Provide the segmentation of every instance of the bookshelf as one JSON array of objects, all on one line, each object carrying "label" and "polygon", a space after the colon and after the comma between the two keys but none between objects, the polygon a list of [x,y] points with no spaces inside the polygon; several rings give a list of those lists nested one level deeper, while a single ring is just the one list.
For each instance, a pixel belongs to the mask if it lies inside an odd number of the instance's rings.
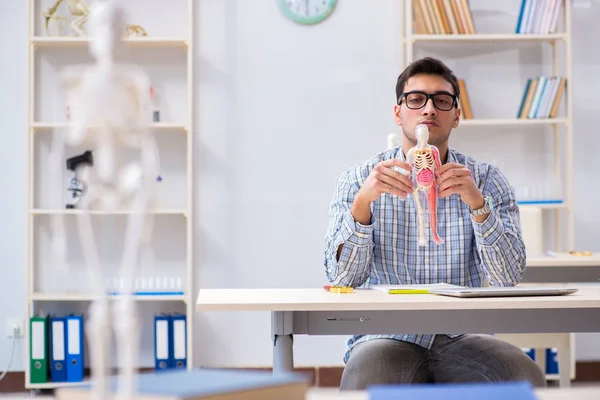
[{"label": "bookshelf", "polygon": [[[564,0],[546,0],[542,1],[522,0],[514,3],[519,7],[509,14],[516,16],[510,30],[496,31],[484,24],[478,26],[478,13],[473,11],[479,2],[475,0],[406,0],[404,4],[402,26],[405,67],[417,58],[416,53],[426,48],[444,49],[444,61],[452,58],[448,49],[456,49],[457,58],[473,58],[481,60],[498,51],[525,46],[536,49],[542,47],[550,53],[551,72],[545,76],[528,76],[515,100],[514,116],[510,118],[493,116],[481,117],[476,106],[472,109],[472,119],[462,117],[457,130],[463,132],[475,130],[482,137],[500,132],[514,131],[525,138],[533,136],[534,131],[543,129],[543,139],[552,143],[552,156],[555,161],[552,173],[554,182],[559,182],[559,198],[538,198],[533,200],[521,197],[524,188],[515,187],[520,208],[535,207],[543,210],[544,220],[550,219],[554,229],[544,231],[552,231],[554,251],[566,251],[574,249],[573,180],[573,146],[572,95],[568,85],[572,78],[571,57],[571,2]],[[567,371],[573,380],[575,373],[574,334],[560,335],[527,335],[516,339],[508,335],[516,346],[537,348],[553,343],[564,350],[566,344],[570,358],[568,370],[562,374],[546,373],[548,380],[560,379],[561,384],[568,384]],[[530,94],[531,100],[527,101],[528,85],[552,77],[562,78],[567,82],[563,94],[558,94],[559,80],[554,80],[554,86],[548,85],[553,96],[542,96],[543,92],[539,94],[536,109],[535,92]],[[488,80],[475,81],[470,79],[464,82],[470,97],[469,85],[488,86],[495,84]],[[505,10],[494,14],[496,19],[507,15]],[[487,19],[487,23],[496,28],[502,24]],[[464,101],[471,107],[472,99],[461,99],[461,109]],[[461,71],[453,68],[459,79],[464,79]],[[527,68],[517,65],[512,71]],[[492,2],[486,2],[491,7],[495,7]],[[513,79],[524,80],[519,75]],[[478,159],[478,154],[468,153]]]},{"label": "bookshelf", "polygon": [[[546,8],[542,10],[533,8],[531,0],[518,1],[519,8],[514,11],[516,17],[510,31],[500,32],[479,32],[477,21],[471,10],[474,1],[460,0],[444,2],[437,0],[413,0],[404,2],[403,36],[405,66],[415,59],[415,53],[428,46],[459,46],[464,57],[466,48],[475,53],[483,53],[501,47],[505,48],[519,45],[548,46],[551,53],[551,73],[542,78],[557,76],[568,82],[563,93],[546,100],[546,111],[550,112],[553,99],[557,104],[556,115],[538,113],[532,117],[520,116],[521,109],[519,103],[525,100],[527,84],[523,83],[521,98],[515,100],[514,118],[478,118],[478,109],[472,110],[473,117],[469,120],[462,115],[458,130],[479,129],[480,135],[486,135],[486,128],[495,130],[505,128],[518,131],[523,135],[527,135],[531,129],[544,128],[551,132],[554,148],[554,160],[564,160],[556,163],[552,176],[563,194],[560,199],[518,199],[521,207],[535,206],[544,209],[551,218],[553,226],[553,251],[567,251],[574,248],[574,223],[572,193],[573,159],[572,102],[568,83],[571,79],[571,43],[570,2],[562,0],[550,0],[540,3]],[[467,93],[470,85],[479,85],[483,82],[469,81],[465,83]],[[537,80],[540,76],[530,76],[530,80]],[[472,99],[460,99],[470,104]],[[454,71],[461,80],[460,71]]]},{"label": "bookshelf", "polygon": [[[66,186],[56,188],[46,168],[53,137],[69,129],[65,93],[60,84],[60,72],[67,66],[93,63],[88,51],[89,37],[75,35],[70,23],[73,19],[64,0],[58,7],[57,14],[68,19],[64,34],[51,36],[45,31],[43,14],[55,4],[56,0],[27,0],[28,24],[28,48],[27,145],[26,152],[28,192],[27,223],[27,240],[25,340],[25,388],[30,389],[49,389],[80,384],[80,382],[53,382],[49,374],[46,383],[31,383],[29,318],[38,314],[53,315],[83,314],[85,321],[93,297],[89,291],[89,282],[80,247],[76,218],[83,213],[90,214],[106,277],[108,296],[111,303],[121,298],[117,276],[127,219],[133,212],[127,209],[108,211],[100,209],[84,210],[53,204],[49,199],[50,190],[59,190],[66,195]],[[167,6],[164,0],[131,0],[125,6],[129,23],[139,24],[146,29],[148,36],[130,36],[125,39],[126,46],[125,62],[140,65],[150,78],[153,88],[158,88],[155,107],[160,111],[160,119],[148,125],[158,145],[160,161],[159,198],[149,213],[154,223],[150,240],[151,258],[142,258],[137,270],[134,296],[140,324],[140,358],[138,368],[154,367],[154,343],[153,316],[160,313],[186,314],[186,346],[187,368],[193,368],[193,352],[194,280],[192,254],[193,236],[193,73],[194,67],[193,44],[194,0],[172,0]],[[51,257],[51,218],[61,217],[65,225],[68,271],[56,270]],[[65,158],[89,149],[84,146],[73,148],[66,146]],[[88,343],[85,337],[84,353],[85,367],[90,367]],[[115,344],[113,340],[110,351],[114,355],[110,365],[115,367]],[[69,173],[65,167],[63,179],[67,183]],[[165,18],[155,18],[158,9]]]}]

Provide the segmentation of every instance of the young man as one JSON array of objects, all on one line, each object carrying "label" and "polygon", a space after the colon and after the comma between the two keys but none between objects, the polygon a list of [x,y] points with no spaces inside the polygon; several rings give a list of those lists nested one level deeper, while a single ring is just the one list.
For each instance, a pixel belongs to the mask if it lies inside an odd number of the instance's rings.
[{"label": "young man", "polygon": [[[483,286],[484,280],[495,286],[513,286],[520,282],[525,268],[525,249],[521,234],[519,211],[512,188],[498,169],[460,153],[448,146],[451,129],[458,127],[460,111],[458,107],[459,89],[456,76],[440,60],[425,58],[413,62],[398,78],[396,90],[395,120],[402,129],[401,146],[382,152],[364,163],[352,167],[340,177],[330,209],[330,220],[325,247],[325,269],[330,282],[335,285],[356,287],[365,284],[424,284],[441,282],[474,287]],[[459,382],[527,380],[536,386],[546,386],[543,372],[522,350],[491,335],[419,335],[399,333],[395,335],[360,335],[349,338],[341,389],[364,389],[368,384],[387,383]],[[417,208],[412,198],[405,198],[414,191],[411,179],[393,167],[411,170],[405,160],[409,150],[417,144],[415,128],[418,124],[426,124],[429,130],[429,143],[439,149],[441,165],[437,173],[439,199],[437,205],[438,233],[445,243],[435,244],[429,235],[426,246],[418,246]]]}]

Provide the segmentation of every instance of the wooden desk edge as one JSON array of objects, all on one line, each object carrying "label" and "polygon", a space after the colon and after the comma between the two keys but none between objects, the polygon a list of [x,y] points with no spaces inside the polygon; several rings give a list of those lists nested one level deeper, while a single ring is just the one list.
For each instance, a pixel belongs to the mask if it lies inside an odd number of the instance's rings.
[{"label": "wooden desk edge", "polygon": [[[594,293],[598,292],[596,297],[590,298],[580,294],[587,291],[585,288],[574,294],[562,296],[554,296],[550,299],[544,296],[528,297],[526,301],[508,301],[498,298],[456,298],[425,294],[405,295],[393,295],[381,294],[385,296],[394,296],[394,301],[352,301],[353,294],[331,294],[331,296],[344,296],[343,301],[336,297],[329,301],[311,301],[303,302],[294,300],[286,302],[279,299],[270,300],[267,295],[261,302],[256,300],[252,302],[232,301],[218,301],[202,299],[202,288],[199,292],[196,301],[196,311],[273,311],[328,311],[332,312],[343,311],[442,311],[507,310],[575,309],[600,308],[600,284],[598,289],[587,289]],[[411,296],[411,300],[421,296],[435,296],[439,301],[408,302],[404,303],[395,301],[402,298],[399,296]],[[211,291],[220,289],[204,289]],[[221,289],[227,291],[231,289]]]}]

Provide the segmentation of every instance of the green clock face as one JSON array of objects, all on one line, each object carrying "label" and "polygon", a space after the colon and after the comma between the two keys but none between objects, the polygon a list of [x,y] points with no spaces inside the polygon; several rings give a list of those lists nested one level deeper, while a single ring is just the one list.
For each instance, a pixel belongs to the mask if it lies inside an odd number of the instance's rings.
[{"label": "green clock face", "polygon": [[310,25],[318,23],[326,19],[332,13],[336,6],[337,0],[277,0],[280,8],[284,15],[289,19],[297,23],[305,25]]}]

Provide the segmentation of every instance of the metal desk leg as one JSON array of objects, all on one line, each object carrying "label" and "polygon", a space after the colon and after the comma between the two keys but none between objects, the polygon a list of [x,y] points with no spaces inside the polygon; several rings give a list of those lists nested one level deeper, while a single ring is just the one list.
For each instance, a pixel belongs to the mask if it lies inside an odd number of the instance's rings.
[{"label": "metal desk leg", "polygon": [[272,313],[272,333],[273,347],[273,373],[284,372],[291,372],[294,370],[293,355],[293,313],[288,311],[284,312],[277,311]]},{"label": "metal desk leg", "polygon": [[274,373],[283,372],[291,372],[294,370],[293,357],[293,339],[292,335],[275,335],[274,340],[274,346],[273,361]]}]

